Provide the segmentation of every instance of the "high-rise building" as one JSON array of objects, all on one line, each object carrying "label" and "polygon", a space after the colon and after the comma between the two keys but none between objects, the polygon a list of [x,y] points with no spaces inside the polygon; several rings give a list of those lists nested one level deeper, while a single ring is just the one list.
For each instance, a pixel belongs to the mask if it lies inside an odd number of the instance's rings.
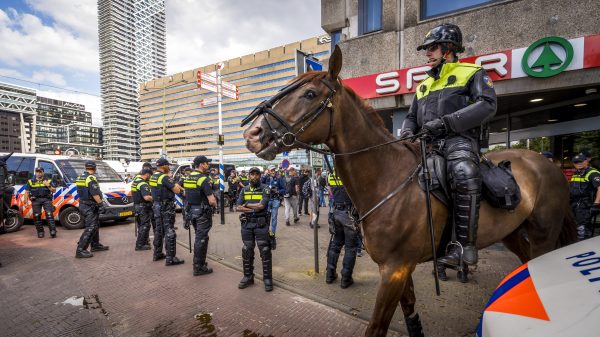
[{"label": "high-rise building", "polygon": [[[141,84],[140,91],[141,129],[142,139],[142,160],[146,160],[158,158],[165,142],[169,158],[181,160],[190,159],[197,155],[202,154],[216,158],[219,150],[217,143],[218,125],[218,113],[216,104],[204,106],[201,103],[204,99],[214,97],[215,93],[198,88],[196,80],[198,70],[209,73],[216,69],[216,64],[212,64],[161,78]],[[224,61],[223,80],[236,85],[239,92],[239,100],[223,97],[222,110],[223,133],[225,137],[224,159],[227,163],[244,164],[262,164],[260,159],[246,149],[240,125],[241,120],[253,110],[256,105],[272,96],[296,76],[298,69],[298,51],[309,54],[322,61],[328,59],[330,53],[329,36],[325,35],[277,47]],[[289,155],[294,164],[307,163],[306,151],[295,151]]]},{"label": "high-rise building", "polygon": [[85,106],[81,104],[69,102],[37,96],[37,105],[36,141],[38,153],[59,153],[64,154],[72,152],[79,155],[97,158],[102,157],[102,127],[93,126],[91,112],[85,111]]},{"label": "high-rise building", "polygon": [[111,160],[125,159],[140,160],[140,142],[138,96],[138,83],[164,76],[166,72],[166,32],[164,0],[98,0],[100,69],[102,113],[104,132],[105,158]]},{"label": "high-rise building", "polygon": [[34,152],[35,148],[35,132],[30,132],[35,129],[36,117],[36,91],[32,89],[22,87],[10,84],[0,83],[0,152]]}]

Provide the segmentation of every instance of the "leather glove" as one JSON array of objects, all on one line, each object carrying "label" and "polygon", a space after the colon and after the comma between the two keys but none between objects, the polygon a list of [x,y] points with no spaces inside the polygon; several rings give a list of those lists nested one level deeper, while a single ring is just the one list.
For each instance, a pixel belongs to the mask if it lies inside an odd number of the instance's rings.
[{"label": "leather glove", "polygon": [[98,207],[98,214],[105,214],[107,210],[105,205],[104,203],[100,203]]},{"label": "leather glove", "polygon": [[596,216],[596,215],[600,214],[600,205],[599,203],[595,203],[591,206],[590,211],[592,216]]},{"label": "leather glove", "polygon": [[424,129],[430,134],[434,136],[441,136],[445,134],[446,133],[446,129],[444,124],[442,120],[438,118],[428,122],[423,125],[423,129]]},{"label": "leather glove", "polygon": [[412,130],[406,129],[408,130],[403,130],[401,133],[400,138],[404,139],[409,138],[415,137],[414,136]]}]

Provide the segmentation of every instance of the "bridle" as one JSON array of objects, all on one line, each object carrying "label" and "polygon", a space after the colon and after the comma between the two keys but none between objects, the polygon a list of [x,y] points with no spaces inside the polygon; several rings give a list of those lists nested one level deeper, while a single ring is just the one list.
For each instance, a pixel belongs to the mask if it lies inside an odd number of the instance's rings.
[{"label": "bridle", "polygon": [[[329,131],[326,139],[328,139],[333,128],[333,114],[334,110],[332,100],[337,92],[336,88],[321,78],[321,81],[330,91],[327,97],[319,103],[319,106],[313,111],[304,115],[296,122],[292,125],[283,119],[273,108],[281,99],[291,92],[310,82],[307,80],[298,80],[281,89],[275,96],[261,103],[246,117],[241,122],[242,127],[254,120],[258,116],[266,114],[272,117],[276,120],[285,128],[285,133],[274,127],[266,116],[264,118],[274,138],[274,142],[279,148],[284,147],[297,147],[306,149],[327,155],[331,153],[317,148],[298,139],[299,135],[305,131],[326,109],[330,111]],[[298,125],[304,124],[295,131]]]}]

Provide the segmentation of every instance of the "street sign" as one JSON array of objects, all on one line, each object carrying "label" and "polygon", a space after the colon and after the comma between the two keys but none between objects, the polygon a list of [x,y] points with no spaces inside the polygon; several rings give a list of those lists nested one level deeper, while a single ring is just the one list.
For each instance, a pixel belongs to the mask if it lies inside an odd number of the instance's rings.
[{"label": "street sign", "polygon": [[306,60],[306,65],[307,71],[322,71],[323,69],[323,64],[321,63],[317,60],[313,58],[309,57],[307,57]]},{"label": "street sign", "polygon": [[215,104],[218,102],[218,98],[215,96],[211,97],[209,97],[205,98],[200,101],[201,106],[206,106],[210,105]]},{"label": "street sign", "polygon": [[[216,72],[204,73],[199,70],[197,73],[197,79],[198,87],[204,89],[215,92],[217,92],[217,81]],[[238,100],[239,96],[238,90],[237,86],[229,82],[221,81],[222,95],[233,99]]]},{"label": "street sign", "polygon": [[313,154],[311,160],[311,166],[314,167],[323,167],[323,159],[321,155],[317,155]]},{"label": "street sign", "polygon": [[281,168],[285,170],[287,170],[289,167],[291,163],[290,162],[288,159],[283,159],[280,164]]}]

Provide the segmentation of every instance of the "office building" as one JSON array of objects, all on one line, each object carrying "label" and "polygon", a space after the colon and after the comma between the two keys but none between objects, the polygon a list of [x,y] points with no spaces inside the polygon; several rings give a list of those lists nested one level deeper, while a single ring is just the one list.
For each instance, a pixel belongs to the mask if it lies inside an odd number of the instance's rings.
[{"label": "office building", "polygon": [[0,83],[0,152],[22,152],[27,153],[34,152],[36,146],[35,133],[31,131],[35,129],[36,117],[36,94],[35,90],[22,87],[10,84]]},{"label": "office building", "polygon": [[140,160],[140,142],[138,96],[138,83],[163,76],[166,72],[166,33],[164,0],[98,0],[100,69],[102,112],[104,131],[105,158],[112,160],[124,159]]}]

